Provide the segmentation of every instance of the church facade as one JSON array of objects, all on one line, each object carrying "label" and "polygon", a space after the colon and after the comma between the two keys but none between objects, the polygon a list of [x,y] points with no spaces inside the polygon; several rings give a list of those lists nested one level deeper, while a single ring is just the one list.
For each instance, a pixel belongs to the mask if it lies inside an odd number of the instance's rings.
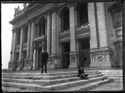
[{"label": "church facade", "polygon": [[61,69],[66,68],[76,68],[77,66],[86,67],[121,67],[122,65],[122,21],[122,17],[121,4],[117,2],[90,2],[86,3],[85,2],[81,3],[29,3],[28,5],[24,4],[24,9],[20,11],[19,7],[15,9],[14,19],[9,22],[13,25],[12,36],[11,51],[11,55],[9,65],[9,70],[36,70],[40,69],[40,52],[42,51],[42,47],[46,47],[47,51],[49,55],[48,64],[48,68],[57,68]]}]

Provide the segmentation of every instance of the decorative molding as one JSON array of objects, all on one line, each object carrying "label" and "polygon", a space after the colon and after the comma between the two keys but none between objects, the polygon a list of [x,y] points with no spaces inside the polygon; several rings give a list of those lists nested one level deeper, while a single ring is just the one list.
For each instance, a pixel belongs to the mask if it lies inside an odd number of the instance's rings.
[{"label": "decorative molding", "polygon": [[65,32],[61,32],[59,35],[60,40],[61,39],[70,37],[70,31],[63,31]]},{"label": "decorative molding", "polygon": [[46,37],[46,35],[41,35],[43,36],[38,37],[33,40],[35,42],[46,40],[47,35]]}]

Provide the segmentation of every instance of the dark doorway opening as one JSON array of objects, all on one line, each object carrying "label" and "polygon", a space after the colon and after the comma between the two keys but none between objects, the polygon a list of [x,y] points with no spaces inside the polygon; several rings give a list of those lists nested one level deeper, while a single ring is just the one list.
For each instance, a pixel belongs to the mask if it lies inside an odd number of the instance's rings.
[{"label": "dark doorway opening", "polygon": [[69,68],[70,62],[70,42],[65,42],[67,43],[62,43],[62,52],[61,50],[62,55],[61,59],[62,63],[62,68]]},{"label": "dark doorway opening", "polygon": [[84,25],[88,24],[88,4],[86,3],[77,3],[76,9],[77,13],[77,27],[82,27],[80,26]]},{"label": "dark doorway opening", "polygon": [[79,66],[84,67],[89,67],[90,65],[90,51],[89,53],[90,49],[90,45],[89,40],[88,38],[84,39],[80,39],[79,42]]},{"label": "dark doorway opening", "polygon": [[61,12],[61,25],[62,33],[64,31],[68,31],[69,29],[69,8],[65,7],[64,7]]}]

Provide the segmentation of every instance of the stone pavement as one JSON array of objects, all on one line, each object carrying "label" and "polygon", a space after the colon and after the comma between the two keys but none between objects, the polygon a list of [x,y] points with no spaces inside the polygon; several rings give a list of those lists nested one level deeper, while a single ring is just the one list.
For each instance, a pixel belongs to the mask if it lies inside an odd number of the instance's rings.
[{"label": "stone pavement", "polygon": [[122,91],[123,89],[123,71],[121,70],[101,70],[103,71],[99,71],[101,72],[110,78],[114,79],[114,82],[107,83],[97,87],[93,89],[88,90],[91,91]]},{"label": "stone pavement", "polygon": [[[91,88],[87,91],[119,91],[123,89],[123,80],[122,69],[110,69],[104,68],[106,69],[92,68],[85,68],[85,72],[90,71],[90,72],[93,71],[98,71],[105,75],[106,77],[107,75],[109,79],[110,78],[114,80],[115,81],[103,84],[99,85],[101,84],[98,85],[98,83],[94,83],[96,84],[92,83],[93,84],[95,85],[93,86],[97,86],[91,89]],[[77,71],[76,67],[75,69],[49,69],[48,71],[48,75],[53,74],[58,74],[62,72],[62,73],[67,72],[71,73],[75,71],[76,73]],[[35,75],[39,75],[40,73],[40,71],[16,71],[11,73],[14,73],[22,75],[28,74],[26,75],[30,74]],[[79,87],[75,87],[74,85],[73,90],[78,89],[80,89],[80,91],[85,91],[85,90],[82,85],[84,84],[80,83],[82,84],[81,86],[79,82]],[[14,89],[14,90],[19,92],[22,92],[26,91],[30,92],[30,90],[21,89],[17,88]],[[11,89],[7,91],[9,92],[13,90],[13,89],[5,87],[2,87],[2,89],[6,89],[4,88]],[[8,71],[4,71],[9,74],[12,72]],[[70,90],[72,90],[72,88],[67,89]]]}]

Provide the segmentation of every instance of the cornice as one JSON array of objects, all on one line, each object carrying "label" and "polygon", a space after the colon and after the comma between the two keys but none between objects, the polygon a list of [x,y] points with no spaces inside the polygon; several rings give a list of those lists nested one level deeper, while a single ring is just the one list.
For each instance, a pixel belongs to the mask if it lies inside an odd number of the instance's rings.
[{"label": "cornice", "polygon": [[[22,16],[23,18],[24,16],[25,20],[29,20],[45,12],[53,7],[53,4],[49,3],[51,4],[49,4],[44,7],[40,6],[39,7],[37,3],[33,8],[32,6],[32,12],[30,8],[29,12],[28,10],[26,11],[21,15],[15,18],[11,21],[9,22],[13,25],[22,20]],[[42,11],[41,12],[41,10],[42,10]]]}]

